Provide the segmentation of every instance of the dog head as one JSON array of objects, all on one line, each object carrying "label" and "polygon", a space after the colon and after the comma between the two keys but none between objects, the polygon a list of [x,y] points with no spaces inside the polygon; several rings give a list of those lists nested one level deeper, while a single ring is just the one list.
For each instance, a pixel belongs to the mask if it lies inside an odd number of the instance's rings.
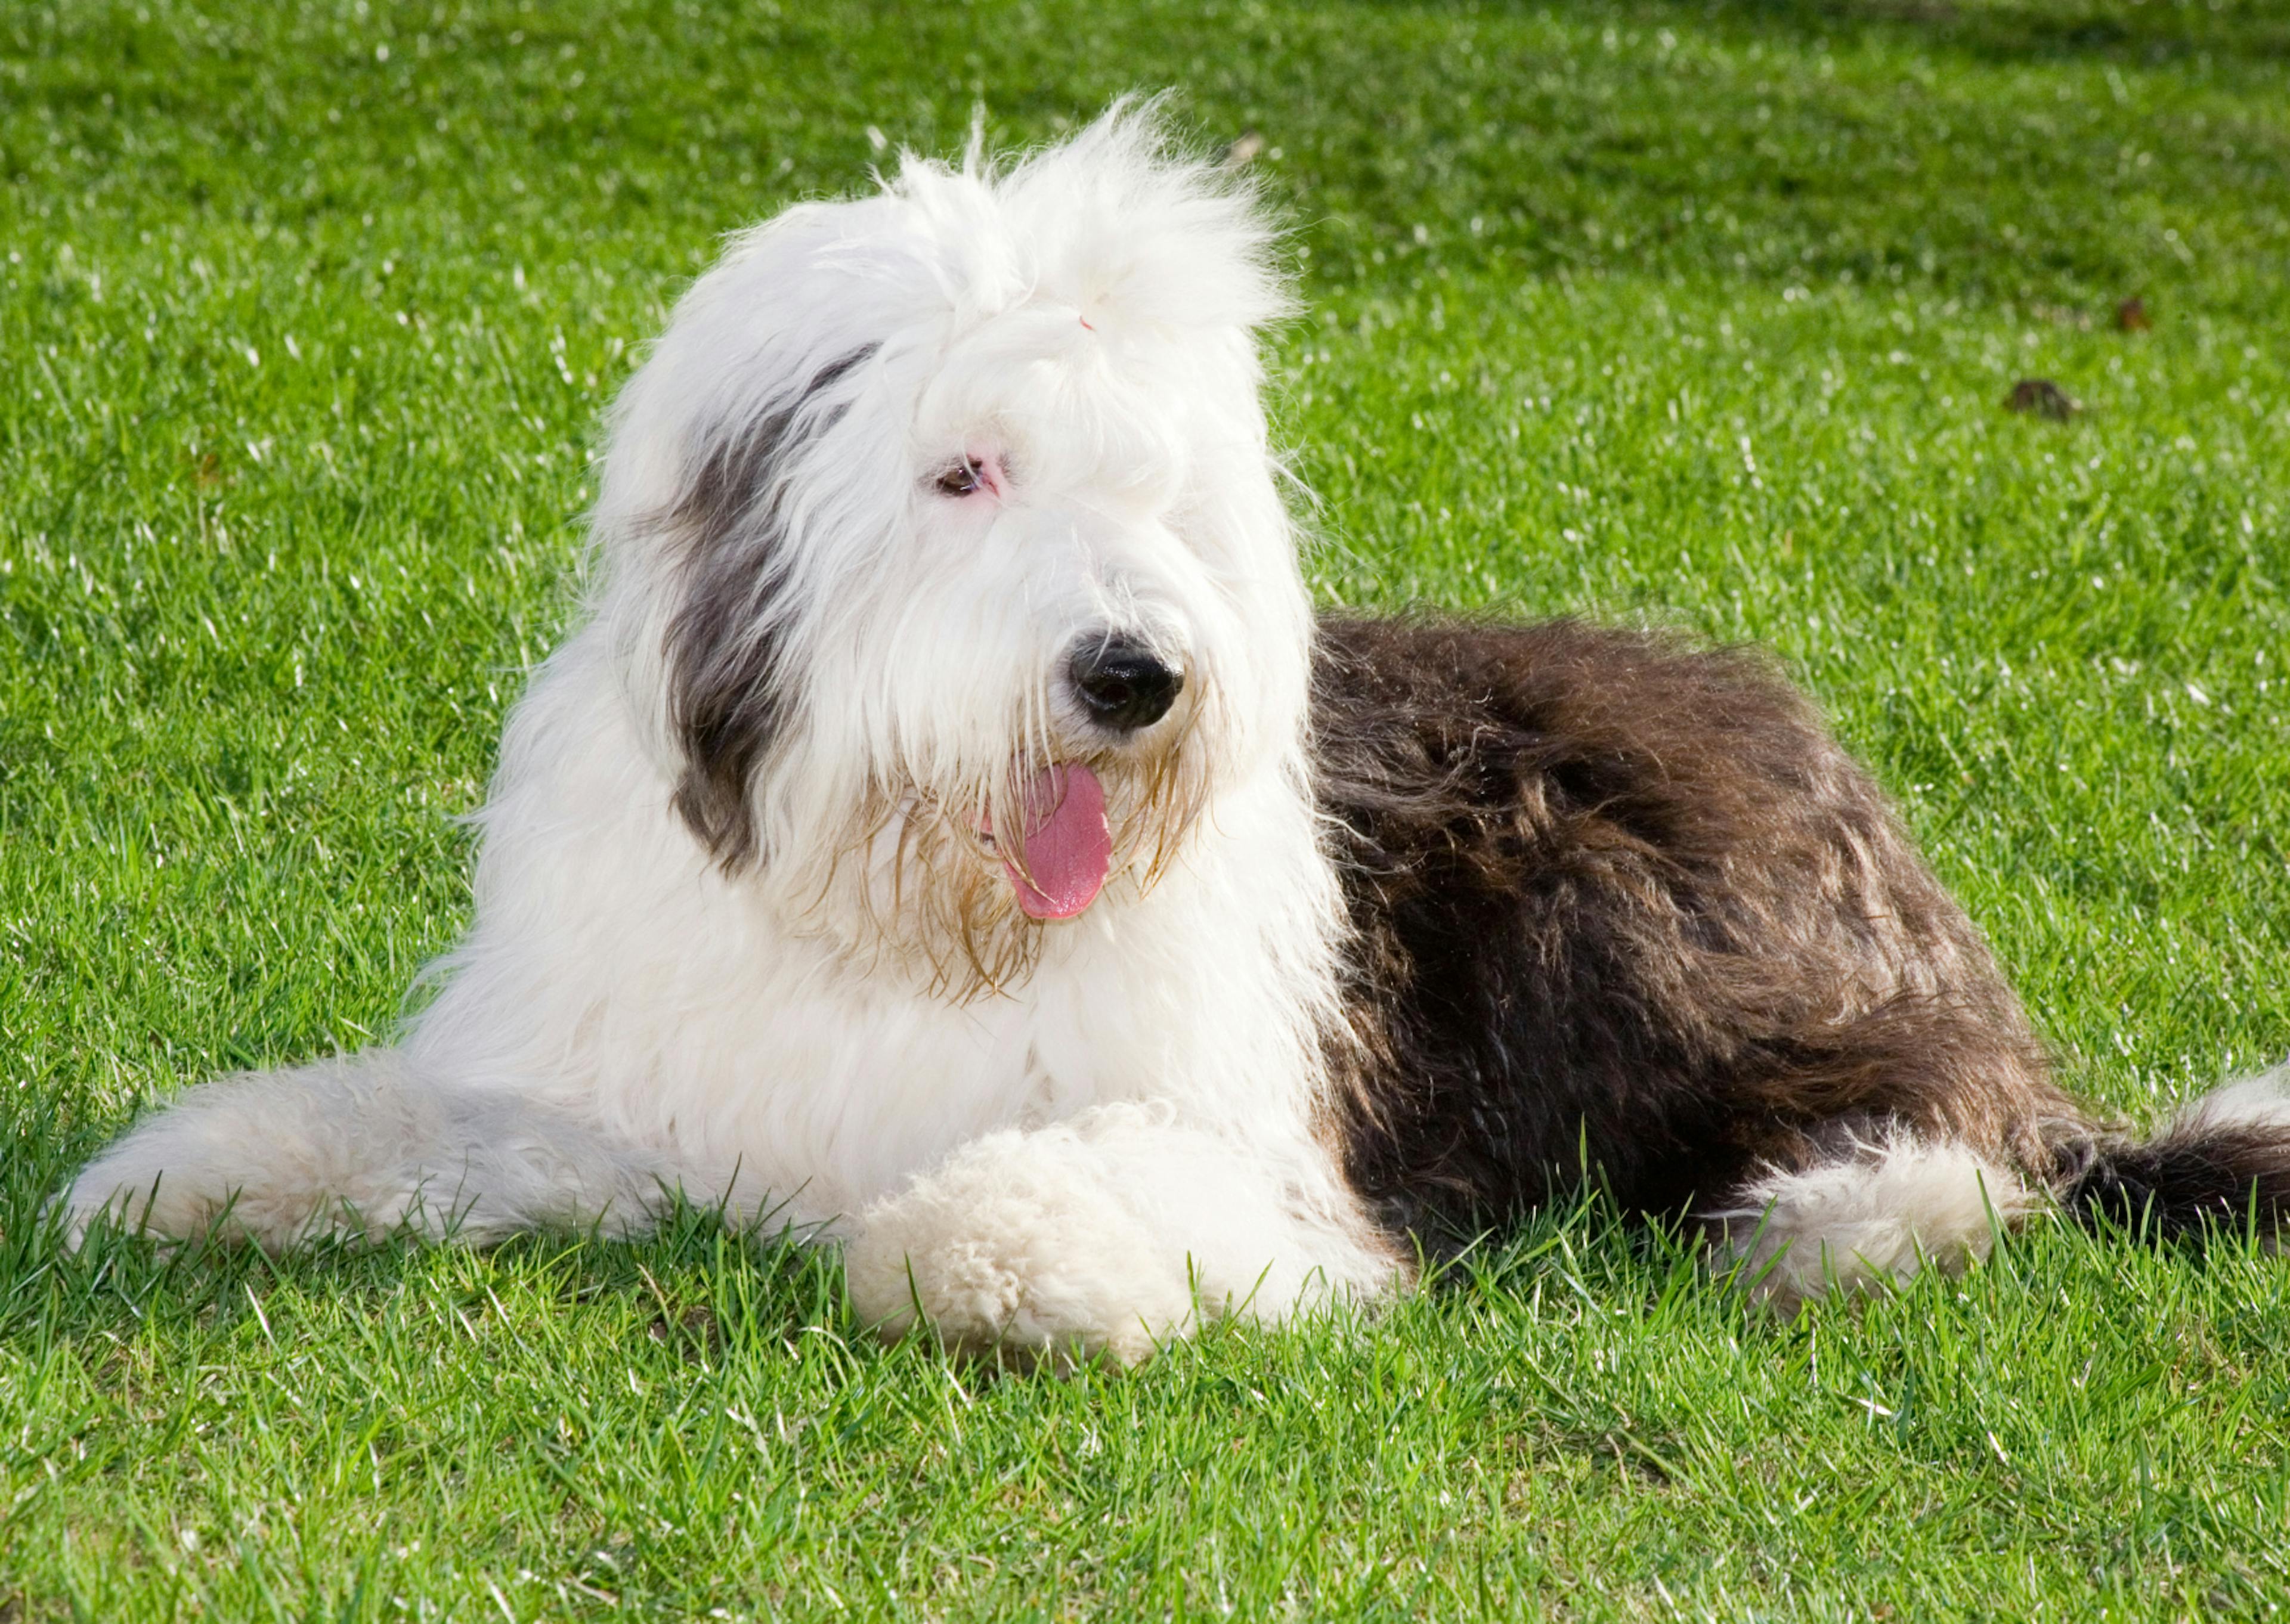
[{"label": "dog head", "polygon": [[1289,770],[1303,721],[1310,618],[1260,404],[1256,331],[1284,308],[1266,225],[1248,197],[1214,169],[1170,156],[1149,115],[1118,108],[1075,139],[1005,169],[973,150],[958,168],[910,157],[876,196],[796,206],[745,236],[692,289],[616,406],[597,519],[615,645],[690,833],[726,872],[858,950],[891,951],[957,991],[1002,985],[1028,970],[1057,922],[1138,898],[1201,831],[1220,789],[1253,772]]}]

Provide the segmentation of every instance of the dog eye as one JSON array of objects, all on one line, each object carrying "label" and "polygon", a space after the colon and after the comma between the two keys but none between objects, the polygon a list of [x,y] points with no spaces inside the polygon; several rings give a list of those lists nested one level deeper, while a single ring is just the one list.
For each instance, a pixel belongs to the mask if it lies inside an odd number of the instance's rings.
[{"label": "dog eye", "polygon": [[939,475],[934,486],[941,493],[955,497],[967,496],[981,489],[984,484],[984,475],[975,462],[966,457]]}]

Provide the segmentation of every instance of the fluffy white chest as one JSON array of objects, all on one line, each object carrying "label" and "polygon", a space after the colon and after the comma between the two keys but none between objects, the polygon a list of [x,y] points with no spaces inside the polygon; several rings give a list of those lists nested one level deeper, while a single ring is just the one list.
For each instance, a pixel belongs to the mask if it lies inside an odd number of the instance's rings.
[{"label": "fluffy white chest", "polygon": [[843,1220],[985,1132],[1062,1120],[1102,1101],[1149,1094],[1154,1045],[1106,1042],[1109,1030],[1133,1025],[1123,1012],[1077,1008],[1067,978],[1051,977],[1017,996],[985,996],[958,1006],[893,995],[854,979],[816,942],[791,940],[737,964],[692,962],[671,972],[688,987],[711,980],[743,989],[726,997],[689,999],[686,1020],[621,1034],[589,1073],[587,1108],[621,1133],[665,1149],[711,1187],[729,1184],[741,1204],[785,1203],[785,1215],[808,1224]]},{"label": "fluffy white chest", "polygon": [[1049,926],[1039,964],[1020,987],[953,1002],[908,975],[871,966],[714,870],[668,805],[671,790],[610,692],[610,670],[592,632],[575,639],[541,673],[514,724],[488,812],[474,929],[451,961],[444,991],[419,1020],[408,1046],[426,1076],[543,1100],[666,1156],[691,1182],[813,1224],[844,1218],[993,1129],[1057,1123],[1111,1101],[1181,1104],[1234,1120],[1293,1098],[1308,1058],[1299,1031],[1313,999],[1270,952],[1250,890],[1311,895],[1294,872],[1318,860],[1283,786],[1230,802],[1222,838],[1173,868],[1149,895],[1109,898],[1084,917]]}]

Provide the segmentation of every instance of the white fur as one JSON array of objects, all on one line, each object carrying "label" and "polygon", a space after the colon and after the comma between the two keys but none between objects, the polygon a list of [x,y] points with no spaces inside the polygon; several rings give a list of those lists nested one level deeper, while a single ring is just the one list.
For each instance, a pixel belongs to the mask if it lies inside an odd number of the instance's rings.
[{"label": "white fur", "polygon": [[[1267,1169],[1261,1150],[1224,1142],[1165,1111],[1116,1104],[1044,1130],[997,1132],[974,1140],[870,1215],[864,1244],[852,1248],[847,1272],[853,1296],[894,1332],[921,1315],[974,1347],[989,1327],[991,1345],[1084,1357],[1105,1352],[1130,1363],[1202,1318],[1241,1308],[1271,1316],[1325,1297],[1333,1283],[1316,1270],[1315,1257],[1344,1258],[1353,1246],[1352,1215],[1341,1205],[1300,1206],[1285,1188],[1317,1180],[1311,1151],[1285,1168]],[[1313,1234],[1310,1244],[1268,1253],[1261,1238],[1293,1228]]]},{"label": "white fur", "polygon": [[1799,1172],[1774,1171],[1745,1186],[1734,1207],[1702,1215],[1717,1223],[1757,1298],[1785,1314],[1835,1286],[1849,1292],[1907,1281],[1928,1266],[1951,1269],[1990,1255],[1997,1228],[2014,1226],[2040,1202],[2012,1171],[1956,1143],[1926,1141],[1900,1131]]},{"label": "white fur", "polygon": [[2199,1097],[2174,1114],[2158,1137],[2196,1136],[2207,1132],[2238,1128],[2271,1128],[2290,1130],[2290,1064],[2265,1073],[2243,1078]]},{"label": "white fur", "polygon": [[[784,1217],[843,1241],[858,1310],[896,1332],[919,1306],[950,1342],[1133,1358],[1210,1314],[1280,1316],[1333,1294],[1381,1294],[1402,1269],[1348,1192],[1320,1134],[1322,1040],[1333,1011],[1339,902],[1302,770],[1310,612],[1261,414],[1254,329],[1282,308],[1257,213],[1210,171],[1165,157],[1147,120],[1122,113],[1012,171],[909,160],[877,196],[795,207],[741,239],[692,289],[614,410],[597,511],[592,613],[538,671],[510,718],[485,810],[470,931],[437,969],[441,989],[394,1051],[204,1086],[145,1122],[84,1172],[67,1198],[75,1233],[106,1210],[178,1236],[213,1223],[276,1247],[324,1228],[414,1226],[479,1241],[535,1224],[640,1225],[663,1187]],[[762,860],[733,874],[719,868],[670,804],[684,765],[672,649],[689,582],[678,504],[701,458],[780,412],[798,428],[764,510],[781,533],[756,560],[775,587],[742,634],[777,648],[789,717],[751,787]],[[1119,833],[1112,879],[1085,914],[1044,926],[1021,920],[971,831],[1029,764],[1087,756],[1104,776]],[[1140,634],[1187,672],[1180,708],[1133,747],[1091,736],[1056,678],[1073,640],[1112,625]],[[947,500],[931,484],[951,458],[995,455],[1012,470],[1006,498]],[[978,979],[946,921],[970,907],[996,973]],[[803,394],[829,367],[863,353],[825,400]],[[1149,794],[1153,762],[1181,792]]]},{"label": "white fur", "polygon": [[331,1228],[380,1238],[402,1229],[481,1245],[527,1228],[597,1225],[617,1236],[642,1228],[673,1168],[553,1109],[504,1093],[440,1088],[408,1073],[397,1052],[378,1051],[274,1073],[239,1075],[191,1091],[160,1119],[115,1145],[73,1191],[68,1239],[76,1246],[100,1208],[123,1227],[172,1236],[203,1231],[278,1244]]}]

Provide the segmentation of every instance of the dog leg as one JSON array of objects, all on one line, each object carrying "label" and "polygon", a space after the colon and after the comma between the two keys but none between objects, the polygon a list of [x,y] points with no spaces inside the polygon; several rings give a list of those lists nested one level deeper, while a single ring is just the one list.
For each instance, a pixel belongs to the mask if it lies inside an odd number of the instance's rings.
[{"label": "dog leg", "polygon": [[2001,1159],[1945,1139],[1921,1137],[1895,1124],[1846,1138],[1836,1151],[1792,1168],[1767,1167],[1729,1193],[1716,1208],[1701,1212],[1729,1260],[1742,1261],[1754,1298],[1786,1316],[1835,1285],[1854,1293],[1908,1280],[1927,1267],[1953,1270],[1990,1254],[1998,1227],[2010,1228],[2043,1200]]},{"label": "dog leg", "polygon": [[84,1169],[64,1197],[68,1243],[76,1247],[98,1220],[178,1240],[209,1234],[280,1250],[322,1233],[349,1233],[377,1240],[399,1229],[481,1245],[523,1229],[601,1223],[611,1234],[642,1228],[660,1198],[665,1167],[563,1114],[514,1096],[441,1087],[410,1075],[396,1052],[375,1051],[278,1072],[241,1075],[199,1086],[136,1126]]},{"label": "dog leg", "polygon": [[845,1256],[853,1307],[886,1338],[904,1334],[920,1316],[949,1348],[1061,1364],[1100,1356],[1131,1364],[1210,1319],[1237,1313],[1269,1322],[1339,1295],[1363,1300],[1384,1295],[1401,1277],[1401,1264],[1352,1204],[1318,1148],[1300,1145],[1293,1154],[1253,1154],[1229,1136],[1178,1125],[1137,1108],[1108,1108],[1047,1130],[996,1132],[966,1144],[939,1167],[867,1210]]}]

